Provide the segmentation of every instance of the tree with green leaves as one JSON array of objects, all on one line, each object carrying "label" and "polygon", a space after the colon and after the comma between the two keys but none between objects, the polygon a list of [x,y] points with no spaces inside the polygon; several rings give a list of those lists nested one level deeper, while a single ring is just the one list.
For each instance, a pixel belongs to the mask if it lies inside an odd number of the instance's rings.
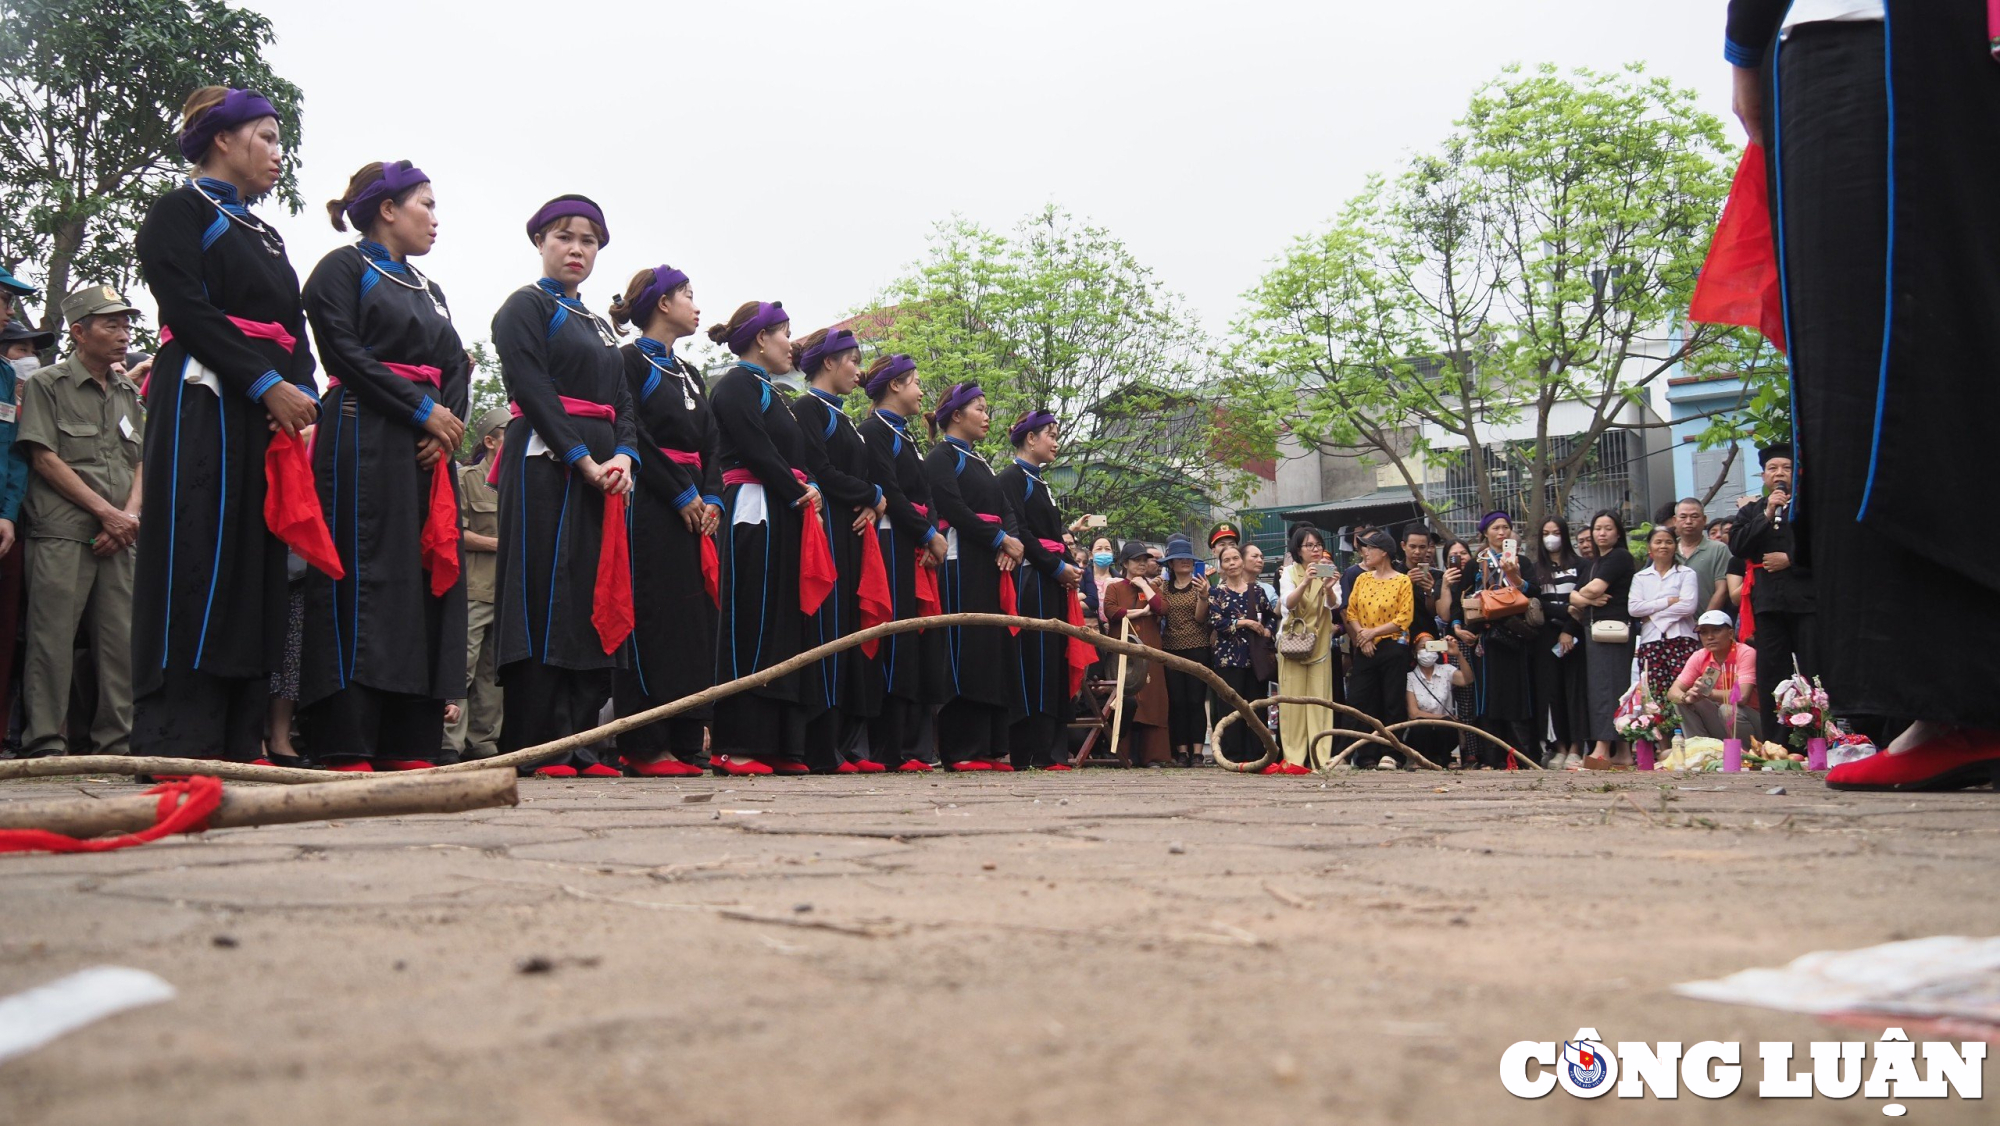
[{"label": "tree with green leaves", "polygon": [[913,355],[932,396],[955,381],[976,380],[986,392],[995,423],[983,449],[995,461],[1011,456],[1006,432],[1016,417],[1046,407],[1062,422],[1062,456],[1055,478],[1069,514],[1102,513],[1121,535],[1163,536],[1205,518],[1209,503],[1246,494],[1250,477],[1235,466],[1275,448],[1275,431],[1229,381],[1219,380],[1208,342],[1186,310],[1113,234],[1049,205],[1006,235],[958,218],[935,226],[925,256],[852,322],[856,332],[881,352]]},{"label": "tree with green leaves", "polygon": [[[1667,373],[1720,347],[1729,330],[1683,323],[1684,311],[1728,186],[1731,164],[1721,122],[1696,108],[1694,93],[1645,75],[1636,64],[1619,73],[1510,69],[1477,91],[1452,136],[1393,178],[1373,180],[1325,232],[1297,240],[1249,295],[1238,329],[1234,365],[1259,380],[1270,403],[1305,441],[1395,467],[1412,494],[1436,516],[1423,484],[1448,465],[1470,476],[1481,509],[1517,502],[1531,523],[1565,510],[1572,489],[1593,466],[1599,439]],[[1584,422],[1566,434],[1551,434],[1550,417],[1565,404],[1581,407]],[[1533,438],[1501,440],[1501,432],[1530,426]],[[1501,481],[1524,480],[1518,496],[1502,496]]]},{"label": "tree with green leaves", "polygon": [[137,277],[133,238],[148,207],[187,169],[175,143],[185,96],[203,85],[221,84],[258,89],[279,109],[286,156],[276,194],[295,213],[302,205],[295,176],[300,130],[301,91],[272,72],[262,53],[275,37],[268,18],[215,0],[0,0],[0,234],[0,261],[41,283],[45,295],[42,328],[60,328],[60,303],[76,284],[110,284],[126,290]]}]

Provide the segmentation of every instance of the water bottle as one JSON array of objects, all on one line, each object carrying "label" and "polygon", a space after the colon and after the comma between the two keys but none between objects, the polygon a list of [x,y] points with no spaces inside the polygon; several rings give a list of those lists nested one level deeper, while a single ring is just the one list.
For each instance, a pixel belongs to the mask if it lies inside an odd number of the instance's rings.
[{"label": "water bottle", "polygon": [[[1678,727],[1674,730],[1671,745],[1672,751],[1675,756],[1682,755],[1685,749],[1685,739],[1682,729]],[[1675,761],[1680,761],[1678,756]]]}]

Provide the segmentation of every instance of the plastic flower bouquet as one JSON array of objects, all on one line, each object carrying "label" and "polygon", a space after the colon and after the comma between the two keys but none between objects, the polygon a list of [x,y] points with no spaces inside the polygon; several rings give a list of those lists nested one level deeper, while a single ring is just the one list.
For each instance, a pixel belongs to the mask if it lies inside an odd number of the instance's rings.
[{"label": "plastic flower bouquet", "polygon": [[1780,725],[1785,731],[1788,742],[1795,748],[1805,748],[1812,739],[1830,739],[1835,737],[1830,711],[1830,702],[1827,694],[1817,678],[1809,680],[1800,673],[1778,684],[1774,694],[1775,712]]}]

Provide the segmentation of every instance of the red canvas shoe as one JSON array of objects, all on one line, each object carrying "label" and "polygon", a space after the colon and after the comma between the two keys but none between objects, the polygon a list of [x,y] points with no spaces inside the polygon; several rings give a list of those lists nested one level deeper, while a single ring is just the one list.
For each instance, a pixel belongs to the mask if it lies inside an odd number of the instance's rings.
[{"label": "red canvas shoe", "polygon": [[628,775],[635,777],[698,777],[704,773],[701,768],[682,761],[670,755],[653,762],[634,762],[629,759],[623,759]]},{"label": "red canvas shoe", "polygon": [[947,768],[954,772],[970,772],[992,770],[992,763],[981,760],[964,760],[959,762],[949,763]]},{"label": "red canvas shoe", "polygon": [[845,774],[857,774],[861,772],[859,767],[855,762],[844,760],[835,770],[836,773]]},{"label": "red canvas shoe", "polygon": [[931,772],[933,768],[931,764],[918,760],[906,760],[897,768],[898,772],[916,773],[921,772]]},{"label": "red canvas shoe", "polygon": [[1070,771],[1074,769],[1070,764],[1057,762],[1042,768],[1048,771],[1054,772],[1065,771]]},{"label": "red canvas shoe", "polygon": [[624,776],[619,768],[600,762],[583,768],[579,773],[582,777],[607,778],[615,778]]},{"label": "red canvas shoe", "polygon": [[717,774],[735,776],[769,775],[774,773],[772,767],[762,762],[752,759],[736,759],[726,755],[713,755],[710,764]]},{"label": "red canvas shoe", "polygon": [[556,778],[567,778],[576,777],[578,772],[574,767],[564,764],[554,764],[536,767],[532,772],[535,777]]},{"label": "red canvas shoe", "polygon": [[327,763],[326,769],[330,771],[363,773],[374,772],[374,766],[366,759],[350,758]]},{"label": "red canvas shoe", "polygon": [[378,759],[374,761],[376,769],[386,771],[405,771],[431,769],[435,767],[435,763],[419,760],[408,760]]},{"label": "red canvas shoe", "polygon": [[803,761],[781,759],[769,764],[774,773],[782,775],[805,775],[810,773],[810,768]]},{"label": "red canvas shoe", "polygon": [[1904,791],[1960,789],[2000,780],[2000,732],[1956,728],[1900,753],[1881,753],[1832,768],[1825,779],[1829,788],[1840,790],[1895,790]]},{"label": "red canvas shoe", "polygon": [[271,766],[275,765],[269,758],[260,757],[250,761],[248,765],[261,766]]},{"label": "red canvas shoe", "polygon": [[862,773],[879,773],[884,772],[888,769],[884,764],[871,760],[862,760],[855,763],[858,771]]}]

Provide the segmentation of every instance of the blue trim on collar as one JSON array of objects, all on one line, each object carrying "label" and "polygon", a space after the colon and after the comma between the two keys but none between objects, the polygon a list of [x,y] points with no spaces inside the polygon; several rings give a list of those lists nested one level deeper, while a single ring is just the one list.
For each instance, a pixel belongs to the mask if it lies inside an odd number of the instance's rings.
[{"label": "blue trim on collar", "polygon": [[821,399],[836,408],[841,408],[844,402],[843,398],[819,388],[810,386],[806,389],[813,395]]},{"label": "blue trim on collar", "polygon": [[635,341],[635,347],[642,353],[656,359],[663,359],[671,362],[678,363],[678,359],[672,347],[651,338],[642,336]]},{"label": "blue trim on collar", "polygon": [[955,436],[947,435],[943,439],[944,442],[957,448],[968,452],[972,450],[971,444]]},{"label": "blue trim on collar", "polygon": [[769,372],[761,366],[749,361],[738,358],[735,362],[736,366],[740,366],[748,369],[762,377],[769,378]]}]

